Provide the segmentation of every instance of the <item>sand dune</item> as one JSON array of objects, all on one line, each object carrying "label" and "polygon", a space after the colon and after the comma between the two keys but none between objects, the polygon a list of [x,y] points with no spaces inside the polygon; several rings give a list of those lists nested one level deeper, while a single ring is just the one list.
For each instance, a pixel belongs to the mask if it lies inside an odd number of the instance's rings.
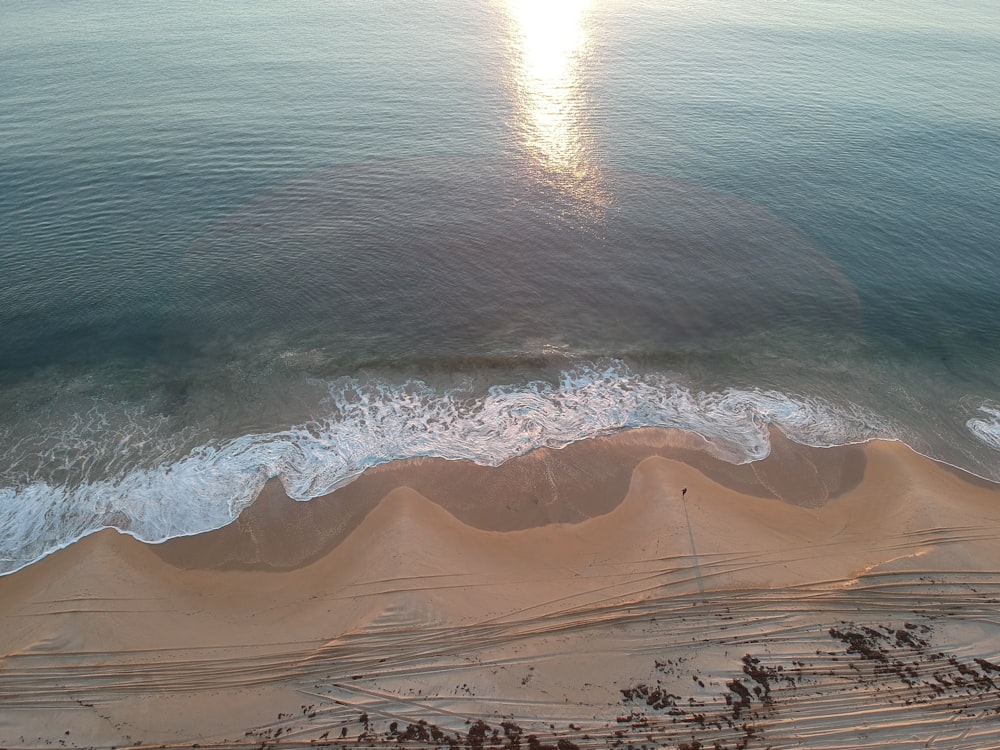
[{"label": "sand dune", "polygon": [[824,452],[778,443],[773,457],[759,466],[731,467],[706,456],[690,437],[642,431],[518,459],[496,470],[434,460],[386,467],[317,503],[293,504],[273,489],[229,529],[152,547],[108,530],[0,581],[0,747],[244,746],[457,746],[570,750],[589,747],[1000,747],[1000,488],[964,477],[890,442]]}]

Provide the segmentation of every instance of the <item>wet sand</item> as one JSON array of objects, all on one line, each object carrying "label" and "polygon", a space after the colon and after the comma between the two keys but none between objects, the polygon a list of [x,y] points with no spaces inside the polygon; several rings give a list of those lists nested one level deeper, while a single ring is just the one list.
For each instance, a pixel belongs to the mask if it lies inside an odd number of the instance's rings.
[{"label": "wet sand", "polygon": [[772,457],[740,468],[709,457],[697,437],[660,430],[642,430],[532,454],[494,469],[431,459],[386,465],[317,502],[295,503],[273,485],[229,528],[151,547],[110,530],[96,534],[0,581],[0,747],[246,746],[447,747],[572,750],[593,747],[815,748],[1000,747],[1000,487],[969,479],[892,442],[823,450],[793,445],[776,436]]}]

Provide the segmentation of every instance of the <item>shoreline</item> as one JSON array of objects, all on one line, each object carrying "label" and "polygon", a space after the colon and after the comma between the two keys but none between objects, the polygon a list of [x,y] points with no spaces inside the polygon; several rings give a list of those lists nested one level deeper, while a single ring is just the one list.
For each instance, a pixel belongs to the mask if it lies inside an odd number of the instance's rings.
[{"label": "shoreline", "polygon": [[[14,440],[18,447],[4,456],[9,486],[0,489],[4,508],[0,576],[14,571],[103,528],[116,528],[150,544],[202,533],[229,525],[260,496],[281,492],[271,485],[282,484],[293,498],[310,499],[332,487],[342,487],[411,465],[434,455],[450,463],[468,461],[499,468],[513,461],[522,464],[534,453],[575,451],[578,444],[621,440],[623,435],[673,435],[678,446],[692,449],[661,454],[704,463],[703,451],[734,463],[765,467],[777,463],[769,453],[783,453],[791,441],[804,456],[799,467],[811,472],[812,458],[863,445],[866,439],[905,440],[883,419],[861,408],[775,392],[732,389],[699,393],[658,375],[630,370],[626,363],[613,360],[606,370],[591,362],[561,372],[558,388],[538,379],[515,386],[498,386],[467,404],[450,386],[440,390],[419,380],[327,383],[332,412],[278,429],[238,430],[228,438],[191,437],[183,448],[147,424],[109,430],[110,443],[94,434],[71,439],[72,445],[36,445],[32,436]],[[997,483],[994,451],[966,453],[967,462],[954,457],[959,448],[934,451],[918,439],[924,455]],[[741,485],[750,494],[760,494],[760,477],[752,477]],[[764,494],[799,495],[795,487],[769,487]],[[146,445],[166,450],[170,458],[147,456]],[[628,474],[620,476],[613,494],[622,494]],[[778,475],[801,481],[786,466]],[[69,454],[58,462],[52,457],[65,450]],[[827,494],[822,490],[811,501],[821,501]],[[128,414],[108,415],[112,423]]]},{"label": "shoreline", "polygon": [[232,524],[200,534],[169,539],[153,546],[163,559],[179,567],[287,570],[308,564],[334,549],[388,493],[403,485],[424,495],[466,524],[485,531],[517,531],[555,523],[575,523],[611,512],[626,497],[634,468],[647,457],[658,456],[688,464],[709,480],[754,497],[781,499],[794,505],[817,506],[859,484],[866,464],[863,450],[856,445],[816,449],[790,441],[779,430],[771,428],[771,452],[764,460],[736,465],[712,456],[703,437],[674,429],[640,428],[572,443],[562,448],[539,448],[493,467],[462,460],[423,458],[396,460],[371,468],[352,482],[328,494],[303,502],[290,499],[277,480],[270,480],[256,500]]},{"label": "shoreline", "polygon": [[238,747],[323,745],[471,747],[572,746],[804,747],[885,745],[907,747],[934,737],[946,748],[1000,740],[988,716],[1000,712],[1000,487],[967,478],[896,443],[880,441],[837,449],[811,449],[777,438],[771,456],[758,464],[728,465],[698,450],[694,435],[660,430],[639,430],[534,453],[495,468],[431,459],[387,464],[317,502],[297,503],[271,488],[230,527],[153,546],[110,530],[99,532],[0,580],[0,706],[0,747],[117,747],[156,744]]}]

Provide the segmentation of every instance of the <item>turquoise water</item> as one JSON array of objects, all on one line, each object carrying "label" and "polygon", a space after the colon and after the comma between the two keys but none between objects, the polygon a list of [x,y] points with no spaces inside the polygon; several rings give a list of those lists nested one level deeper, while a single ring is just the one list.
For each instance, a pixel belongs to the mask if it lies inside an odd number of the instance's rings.
[{"label": "turquoise water", "polygon": [[234,7],[184,3],[11,1],[0,9],[0,570],[10,571],[107,524],[152,541],[224,525],[274,476],[303,501],[346,482],[371,465],[401,457],[435,455],[494,464],[531,449],[648,424],[699,431],[719,456],[738,463],[766,455],[768,425],[812,446],[890,438],[991,479],[1000,480],[1000,7],[992,2],[694,2],[682,4],[620,1],[250,2]]}]

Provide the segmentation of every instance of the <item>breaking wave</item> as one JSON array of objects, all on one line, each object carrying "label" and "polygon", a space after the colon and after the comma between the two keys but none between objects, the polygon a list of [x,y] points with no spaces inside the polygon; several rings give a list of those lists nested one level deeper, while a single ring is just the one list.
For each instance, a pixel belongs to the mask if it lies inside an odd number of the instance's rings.
[{"label": "breaking wave", "polygon": [[[100,528],[114,527],[150,543],[228,525],[253,501],[268,479],[279,478],[290,497],[305,501],[342,486],[373,466],[397,459],[435,457],[495,465],[540,447],[560,447],[583,439],[641,427],[681,428],[701,435],[714,455],[736,464],[761,459],[769,453],[768,426],[775,426],[794,441],[815,446],[839,445],[894,436],[894,426],[860,407],[835,406],[819,399],[765,390],[728,389],[711,392],[692,390],[665,376],[635,373],[619,362],[605,366],[581,365],[563,372],[556,382],[541,381],[495,386],[478,395],[470,388],[437,389],[418,380],[396,383],[341,379],[326,383],[327,395],[313,420],[275,432],[245,435],[229,440],[207,440],[179,457],[170,456],[168,436],[156,435],[137,421],[108,435],[95,428],[89,446],[80,444],[79,430],[74,434],[72,451],[63,446],[64,461],[84,463],[98,450],[97,442],[111,440],[119,455],[145,454],[146,465],[113,463],[102,478],[95,471],[65,472],[65,481],[25,476],[0,491],[0,573],[10,573]],[[997,440],[1000,412],[993,412],[993,421],[969,427]],[[8,450],[5,466],[17,462]]]},{"label": "breaking wave", "polygon": [[965,424],[974,437],[987,446],[996,450],[1000,451],[1000,407],[988,404],[983,404],[978,411],[985,413],[986,417],[972,418]]}]

